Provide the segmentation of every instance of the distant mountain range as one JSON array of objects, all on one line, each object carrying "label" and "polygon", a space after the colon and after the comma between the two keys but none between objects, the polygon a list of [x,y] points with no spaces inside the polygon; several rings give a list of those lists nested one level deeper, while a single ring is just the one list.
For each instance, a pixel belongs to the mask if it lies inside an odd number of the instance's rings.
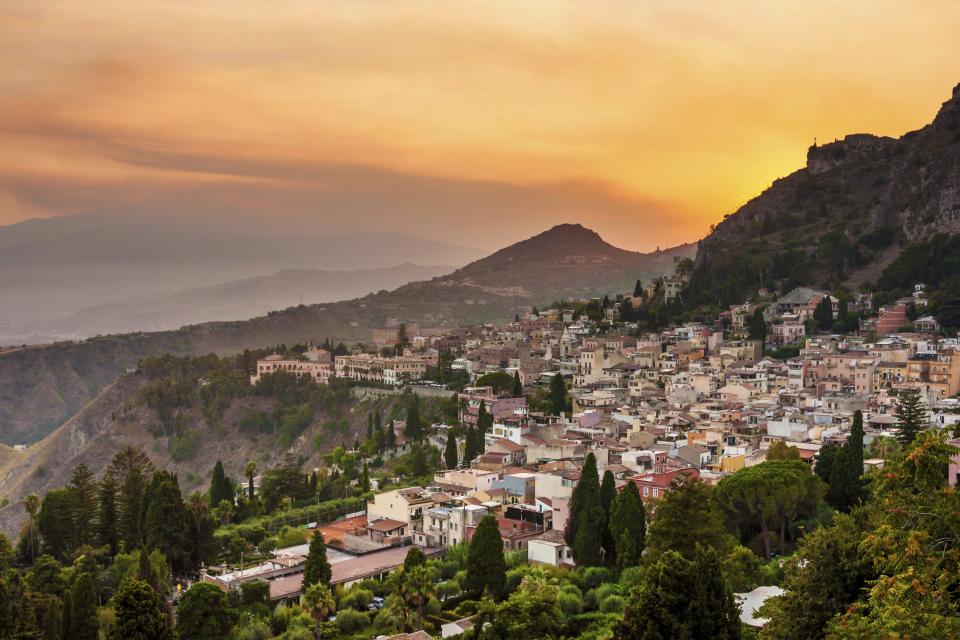
[{"label": "distant mountain range", "polygon": [[[485,254],[479,250],[393,233],[351,230],[345,223],[335,228],[282,219],[272,220],[232,214],[228,211],[192,215],[186,212],[173,214],[156,212],[145,208],[131,211],[82,214],[36,220],[0,227],[0,344],[24,341],[24,326],[35,327],[96,306],[141,301],[201,287],[207,287],[291,269],[316,269],[330,271],[350,271],[360,269],[385,269],[403,263],[461,266]],[[152,330],[158,323],[149,323],[129,329]],[[370,292],[362,289],[349,292],[348,297]],[[281,304],[285,307],[298,301],[298,296]],[[204,321],[218,318],[195,317],[192,321]],[[93,326],[93,333],[110,332]]]},{"label": "distant mountain range", "polygon": [[345,271],[324,271],[312,269],[286,269],[269,275],[246,278],[222,284],[196,288],[129,301],[103,304],[79,310],[62,317],[8,325],[7,335],[0,334],[0,344],[43,343],[84,338],[97,335],[176,329],[186,325],[222,320],[243,320],[293,306],[343,300],[382,290],[393,289],[409,282],[433,278],[454,271],[453,266],[423,266],[406,263],[394,267]]},{"label": "distant mountain range", "polygon": [[560,298],[587,297],[632,290],[637,278],[644,281],[673,271],[675,260],[695,255],[694,244],[647,254],[624,251],[606,243],[597,234],[580,225],[560,225],[446,275],[341,302],[291,307],[249,320],[198,324],[171,331],[115,335],[0,354],[0,443],[33,443],[56,428],[142,357],[167,352],[178,354],[226,353],[281,343],[301,342],[316,337],[348,341],[370,341],[373,329],[401,322],[415,322],[423,326],[447,326],[510,319],[519,308],[547,304]]}]

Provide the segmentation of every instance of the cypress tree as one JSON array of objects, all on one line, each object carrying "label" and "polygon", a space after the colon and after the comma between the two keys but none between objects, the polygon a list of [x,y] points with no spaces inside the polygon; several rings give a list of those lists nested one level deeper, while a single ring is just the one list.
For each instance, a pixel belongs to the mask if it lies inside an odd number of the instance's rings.
[{"label": "cypress tree", "polygon": [[512,394],[514,397],[518,397],[523,396],[523,386],[519,375],[519,371],[515,371],[513,383]]},{"label": "cypress tree", "polygon": [[192,554],[190,528],[190,519],[184,504],[176,476],[165,472],[158,472],[155,476],[155,489],[150,492],[144,523],[144,540],[149,547],[158,549],[164,554],[175,573],[184,571],[189,567]]},{"label": "cypress tree", "polygon": [[832,302],[829,295],[824,295],[818,303],[813,312],[813,317],[819,330],[824,331],[828,331],[832,328],[833,322],[833,317]]},{"label": "cypress tree", "polygon": [[566,406],[566,398],[567,394],[566,387],[561,373],[557,373],[552,377],[550,387],[550,392],[551,410],[554,415],[561,415],[565,412]]},{"label": "cypress tree", "polygon": [[638,279],[635,284],[633,292],[633,297],[643,297],[644,290],[641,281]]},{"label": "cypress tree", "polygon": [[444,454],[444,461],[447,469],[456,469],[458,462],[458,453],[456,439],[452,431],[448,431]]},{"label": "cypress tree", "polygon": [[616,547],[616,543],[609,526],[610,515],[613,501],[617,495],[615,479],[611,472],[608,469],[604,474],[600,489],[600,505],[603,511],[602,521],[602,544],[607,562],[611,563],[615,560]]},{"label": "cypress tree", "polygon": [[765,342],[767,331],[767,326],[763,314],[764,307],[760,307],[755,310],[751,317],[749,328],[749,338],[752,340],[758,340],[762,343]]},{"label": "cypress tree", "polygon": [[691,638],[709,638],[713,640],[738,640],[741,634],[741,625],[739,617],[739,608],[735,602],[733,594],[722,574],[720,555],[715,549],[698,545],[694,561],[694,578],[689,614]]},{"label": "cypress tree", "polygon": [[419,441],[425,436],[422,422],[420,417],[418,396],[412,393],[407,407],[406,420],[406,425],[404,433],[408,443]]},{"label": "cypress tree", "polygon": [[635,482],[631,480],[621,492],[614,498],[610,511],[609,526],[612,538],[616,541],[616,551],[615,555],[618,566],[622,568],[635,565],[639,560],[645,546],[645,536],[646,532],[645,513],[640,494]]},{"label": "cypress tree", "polygon": [[854,415],[850,435],[841,449],[835,453],[830,465],[827,496],[828,502],[837,509],[843,511],[848,511],[863,499],[864,487],[862,478],[863,470],[863,440],[864,434],[862,412],[858,410]]},{"label": "cypress tree", "polygon": [[304,576],[302,586],[303,591],[315,584],[320,584],[328,586],[332,575],[331,567],[327,558],[325,545],[323,535],[318,531],[314,531],[310,543],[304,571]]},{"label": "cypress tree", "polygon": [[485,595],[492,598],[498,598],[502,595],[506,582],[506,567],[503,550],[503,543],[496,519],[491,515],[486,515],[479,524],[469,545],[467,563],[467,573],[465,585],[465,590],[475,595]]},{"label": "cypress tree", "polygon": [[99,502],[97,520],[97,541],[100,546],[109,546],[111,556],[116,555],[118,548],[118,519],[116,499],[117,487],[113,474],[108,471],[101,480],[98,495]]},{"label": "cypress tree", "polygon": [[465,444],[463,458],[463,465],[470,465],[478,454],[476,447],[476,432],[472,425],[467,427],[465,438]]},{"label": "cypress tree", "polygon": [[898,439],[904,446],[910,446],[917,434],[928,428],[926,407],[920,396],[919,390],[910,389],[902,391],[897,404],[898,428],[899,428]]},{"label": "cypress tree", "polygon": [[221,501],[226,500],[233,503],[233,493],[232,488],[228,483],[221,460],[217,460],[212,472],[209,494],[211,507],[215,507],[219,505]]},{"label": "cypress tree", "polygon": [[605,513],[600,505],[594,502],[582,506],[579,513],[580,522],[576,529],[573,547],[574,557],[578,566],[582,567],[595,566],[602,564],[603,535],[605,527]]},{"label": "cypress tree", "polygon": [[97,640],[99,633],[99,620],[97,610],[96,596],[92,576],[85,572],[78,576],[71,592],[69,635],[64,636],[73,640]]},{"label": "cypress tree", "polygon": [[396,434],[393,421],[392,420],[387,430],[385,436],[385,446],[392,450],[396,450]]},{"label": "cypress tree", "polygon": [[587,505],[599,504],[600,494],[599,480],[595,456],[591,451],[585,459],[580,478],[572,493],[569,505],[569,513],[564,532],[564,539],[569,546],[574,547],[577,531],[581,523],[583,513]]},{"label": "cypress tree", "polygon": [[364,494],[370,491],[370,481],[369,474],[368,465],[366,460],[364,460],[362,469],[361,480],[360,478],[361,489]]}]

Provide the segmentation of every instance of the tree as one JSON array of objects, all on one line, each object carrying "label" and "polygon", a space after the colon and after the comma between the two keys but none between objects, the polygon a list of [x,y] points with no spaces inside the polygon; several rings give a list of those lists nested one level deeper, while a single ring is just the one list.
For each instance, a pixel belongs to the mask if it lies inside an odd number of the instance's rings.
[{"label": "tree", "polygon": [[110,640],[171,640],[172,636],[168,625],[167,616],[163,613],[160,597],[149,584],[139,580],[127,580],[119,588],[113,599],[115,622],[110,635]]},{"label": "tree", "polygon": [[336,611],[336,601],[327,583],[314,583],[308,587],[304,585],[301,600],[301,606],[316,622],[320,623],[330,615]]},{"label": "tree", "polygon": [[420,415],[418,395],[412,393],[407,405],[406,420],[406,424],[404,432],[407,442],[411,443],[421,441],[425,435],[424,428]]},{"label": "tree", "polygon": [[478,452],[476,443],[477,435],[476,431],[472,425],[468,425],[466,432],[463,459],[463,464],[468,465],[475,459],[479,452]]},{"label": "tree", "polygon": [[655,559],[668,550],[677,551],[686,558],[693,559],[695,552],[695,547],[697,543],[723,551],[731,545],[730,537],[726,532],[721,514],[709,486],[694,477],[675,482],[673,486],[657,504],[655,517],[648,529],[646,540],[648,552]]},{"label": "tree", "polygon": [[574,547],[578,528],[583,521],[582,513],[587,505],[599,504],[600,496],[600,490],[596,459],[591,451],[585,459],[578,482],[572,493],[569,504],[568,517],[564,531],[564,539],[569,546]]},{"label": "tree", "polygon": [[159,549],[167,559],[173,572],[182,573],[188,569],[193,555],[190,544],[189,525],[190,519],[183,502],[177,478],[168,472],[162,471],[155,474],[146,498],[146,505],[144,523],[144,540],[147,546],[153,549]]},{"label": "tree", "polygon": [[444,461],[447,469],[456,469],[458,462],[458,454],[456,438],[452,430],[448,431],[444,454]]},{"label": "tree", "polygon": [[332,574],[331,567],[327,558],[325,545],[322,533],[315,530],[310,542],[304,571],[303,586],[304,590],[315,584],[329,585]]},{"label": "tree", "polygon": [[70,594],[69,632],[64,636],[72,640],[97,640],[99,633],[99,619],[97,611],[97,602],[93,579],[89,573],[85,572],[77,576]]},{"label": "tree", "polygon": [[841,447],[833,443],[829,443],[822,446],[816,456],[816,463],[814,471],[825,483],[829,483],[830,476],[834,462],[841,448]]},{"label": "tree", "polygon": [[257,470],[257,464],[253,461],[248,461],[245,466],[245,471],[248,482],[248,500],[252,502],[254,500],[255,496],[254,478]]},{"label": "tree", "polygon": [[183,595],[177,608],[177,621],[176,630],[180,640],[225,640],[229,638],[235,621],[235,615],[228,605],[226,593],[213,584],[199,582],[192,585]]},{"label": "tree", "polygon": [[398,574],[397,594],[407,607],[417,612],[414,628],[422,628],[424,621],[424,608],[435,593],[435,586],[433,572],[427,565],[421,564],[406,568]]},{"label": "tree", "polygon": [[396,442],[396,434],[394,424],[392,420],[387,430],[385,436],[385,446],[391,450],[395,450],[397,445]]},{"label": "tree", "polygon": [[403,564],[404,570],[408,571],[415,567],[426,565],[427,561],[426,555],[417,547],[415,546],[408,551]]},{"label": "tree", "polygon": [[643,578],[633,589],[622,619],[614,628],[614,638],[628,640],[662,640],[711,638],[723,640],[736,640],[740,638],[739,610],[734,601],[732,593],[723,577],[717,551],[697,544],[692,561],[675,552],[667,551],[643,574]]},{"label": "tree", "polygon": [[816,640],[824,637],[824,625],[835,615],[845,610],[858,596],[868,576],[868,560],[860,551],[861,535],[853,518],[845,514],[837,515],[832,526],[818,528],[803,538],[795,555],[787,561],[785,577],[782,584],[785,593],[765,604],[761,611],[769,621],[759,636],[766,640]]},{"label": "tree", "polygon": [[560,605],[562,594],[556,581],[544,569],[535,569],[523,578],[515,592],[490,615],[484,616],[485,612],[481,610],[481,617],[477,621],[477,626],[483,628],[485,621],[483,617],[492,618],[489,627],[484,630],[482,636],[485,640],[511,640],[517,638],[555,638],[564,637],[563,631],[564,613]]},{"label": "tree", "polygon": [[633,297],[641,297],[646,293],[642,285],[641,280],[637,279],[635,284],[633,292]]},{"label": "tree", "polygon": [[370,491],[370,481],[368,465],[366,460],[363,461],[362,472],[360,482],[360,487],[362,492],[366,493]]},{"label": "tree", "polygon": [[800,460],[800,456],[798,448],[793,446],[788,446],[783,440],[775,440],[767,450],[766,460],[770,461],[775,460]]},{"label": "tree", "polygon": [[145,490],[145,480],[139,469],[133,468],[126,476],[121,487],[119,510],[118,531],[118,537],[125,550],[129,551],[138,547],[142,539],[140,524],[140,519],[143,503],[143,497]]},{"label": "tree", "polygon": [[607,470],[604,474],[600,489],[600,505],[603,510],[602,544],[607,562],[611,563],[615,560],[616,543],[609,526],[610,515],[613,502],[617,494],[615,479],[611,471]]},{"label": "tree", "polygon": [[577,526],[573,546],[574,557],[578,566],[583,567],[597,566],[603,563],[603,534],[605,529],[606,515],[601,505],[595,502],[582,505],[579,512],[580,524]]},{"label": "tree", "polygon": [[848,511],[861,502],[864,496],[863,471],[863,439],[864,435],[862,411],[855,412],[849,437],[832,462],[828,482],[827,500],[835,508],[842,511]]},{"label": "tree", "polygon": [[811,473],[807,464],[797,460],[774,460],[745,468],[723,479],[716,487],[715,498],[735,524],[743,539],[745,531],[760,530],[767,559],[772,557],[772,537],[778,533],[780,553],[784,553],[786,537],[790,525],[799,519],[812,515],[817,505],[824,495],[826,488],[818,477]]},{"label": "tree", "polygon": [[108,471],[102,478],[98,493],[97,536],[98,545],[105,545],[109,547],[111,556],[116,555],[119,546],[117,505],[116,501],[117,487],[116,481],[112,473]]},{"label": "tree", "polygon": [[925,404],[920,396],[919,390],[909,389],[901,392],[897,405],[898,429],[898,441],[905,446],[909,446],[913,441],[918,433],[928,428],[927,412]]},{"label": "tree", "polygon": [[44,497],[41,506],[38,522],[39,531],[42,539],[44,552],[59,560],[64,560],[74,547],[72,536],[72,502],[70,490],[66,488],[49,491]]},{"label": "tree", "polygon": [[566,386],[561,373],[557,373],[552,377],[550,387],[550,392],[551,412],[555,415],[562,415],[566,409],[566,401],[567,395]]},{"label": "tree", "polygon": [[765,341],[767,333],[767,325],[763,315],[764,309],[763,307],[758,307],[754,312],[751,317],[749,328],[749,338],[752,340],[759,340],[762,345]]},{"label": "tree", "polygon": [[611,537],[616,542],[615,557],[618,566],[622,569],[637,564],[644,549],[646,533],[645,513],[639,491],[634,481],[630,480],[624,488],[614,499],[610,507],[609,528]]},{"label": "tree", "polygon": [[813,313],[813,318],[816,324],[817,329],[823,331],[828,331],[832,328],[833,322],[833,316],[832,301],[830,295],[824,295],[820,300],[816,306]]},{"label": "tree", "polygon": [[503,551],[503,543],[496,519],[491,515],[486,515],[481,521],[476,530],[469,546],[467,562],[467,573],[465,585],[465,590],[476,595],[484,595],[495,599],[501,597],[506,581],[506,566]]},{"label": "tree", "polygon": [[97,485],[93,475],[85,464],[80,464],[75,469],[72,475],[69,488],[72,511],[73,541],[76,546],[91,545],[96,542],[96,520],[98,505]]},{"label": "tree", "polygon": [[517,397],[523,396],[523,387],[518,370],[514,374],[512,392],[512,396]]},{"label": "tree", "polygon": [[232,503],[234,499],[232,487],[226,478],[223,465],[221,461],[217,460],[212,472],[211,481],[209,492],[210,500],[210,504],[215,505],[219,505],[221,501],[226,500]]}]

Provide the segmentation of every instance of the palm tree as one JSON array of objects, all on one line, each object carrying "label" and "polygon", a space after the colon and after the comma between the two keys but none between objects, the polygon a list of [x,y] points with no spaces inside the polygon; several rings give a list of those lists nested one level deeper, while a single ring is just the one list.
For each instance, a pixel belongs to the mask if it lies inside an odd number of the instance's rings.
[{"label": "palm tree", "polygon": [[31,552],[31,557],[35,558],[37,553],[36,546],[37,517],[40,507],[40,499],[38,495],[34,494],[30,494],[24,499],[25,508],[29,516],[28,528],[29,533]]},{"label": "palm tree", "polygon": [[336,611],[336,602],[332,593],[327,585],[320,583],[316,583],[308,588],[301,596],[301,607],[318,623],[318,627],[327,617]]},{"label": "palm tree", "polygon": [[197,492],[193,492],[188,497],[186,503],[188,510],[198,517],[202,517],[209,514],[210,507],[208,494]]},{"label": "palm tree", "polygon": [[407,606],[416,609],[418,626],[422,626],[424,617],[424,608],[435,592],[435,587],[432,570],[426,566],[420,565],[399,573],[397,592],[400,597]]}]

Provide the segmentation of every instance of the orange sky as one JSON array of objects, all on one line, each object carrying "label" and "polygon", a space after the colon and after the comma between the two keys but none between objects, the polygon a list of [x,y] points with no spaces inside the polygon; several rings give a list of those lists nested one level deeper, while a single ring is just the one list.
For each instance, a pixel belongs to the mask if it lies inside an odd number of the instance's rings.
[{"label": "orange sky", "polygon": [[864,2],[542,2],[216,1],[102,0],[32,2],[12,0],[0,4],[0,225],[36,216],[155,205],[190,194],[219,214],[245,208],[259,216],[313,216],[322,223],[385,228],[490,249],[561,221],[581,221],[621,247],[647,249],[700,238],[711,225],[778,178],[803,165],[808,144],[856,132],[898,135],[927,123],[960,79],[960,2]]}]

